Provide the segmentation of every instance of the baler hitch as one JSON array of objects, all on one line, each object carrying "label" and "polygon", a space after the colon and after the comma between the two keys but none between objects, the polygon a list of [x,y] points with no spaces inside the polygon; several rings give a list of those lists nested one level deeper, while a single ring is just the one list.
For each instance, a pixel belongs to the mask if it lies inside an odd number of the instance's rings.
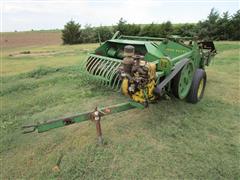
[{"label": "baler hitch", "polygon": [[95,122],[96,126],[97,134],[99,142],[101,145],[103,141],[102,136],[101,125],[100,123],[101,117],[112,114],[136,108],[143,109],[144,105],[137,103],[133,101],[129,101],[129,102],[110,106],[106,107],[97,107],[93,110],[95,111],[86,112],[71,116],[63,118],[52,120],[46,121],[48,122],[38,123],[34,125],[28,125],[22,126],[23,132],[24,134],[33,132],[37,130],[39,134],[40,133],[53,129],[57,128],[62,127],[76,123],[78,123],[89,120]]}]

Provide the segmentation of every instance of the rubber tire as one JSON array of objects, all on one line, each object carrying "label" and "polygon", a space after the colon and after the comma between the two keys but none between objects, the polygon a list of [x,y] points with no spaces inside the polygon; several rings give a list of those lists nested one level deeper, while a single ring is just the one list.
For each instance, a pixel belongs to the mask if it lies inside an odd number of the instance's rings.
[{"label": "rubber tire", "polygon": [[[207,76],[205,70],[201,69],[196,69],[192,82],[191,87],[188,94],[187,99],[186,97],[187,102],[195,104],[200,101],[203,97],[205,89],[207,78]],[[198,97],[198,90],[200,83],[200,81],[203,79],[204,80],[203,87],[200,97]]]}]

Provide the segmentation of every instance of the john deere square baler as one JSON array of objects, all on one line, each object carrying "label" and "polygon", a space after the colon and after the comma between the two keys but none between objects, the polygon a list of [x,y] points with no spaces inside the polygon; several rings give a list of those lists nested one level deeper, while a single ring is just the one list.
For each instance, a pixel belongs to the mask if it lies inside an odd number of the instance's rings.
[{"label": "john deere square baler", "polygon": [[167,94],[172,94],[178,98],[194,104],[200,101],[203,97],[207,79],[205,70],[205,66],[208,66],[212,58],[217,53],[213,42],[209,41],[198,41],[197,38],[173,36],[165,38],[128,36],[120,35],[118,31],[112,38],[99,46],[94,52],[89,54],[88,58],[84,61],[82,71],[86,74],[99,82],[99,85],[108,87],[119,91],[123,95],[129,97],[129,101],[124,103],[101,108],[97,107],[92,111],[87,112],[64,118],[48,121],[43,123],[39,123],[35,125],[23,126],[25,133],[36,131],[43,132],[56,128],[88,120],[90,119],[96,123],[97,131],[100,143],[102,140],[102,136],[100,122],[102,116],[137,108],[142,109],[148,107],[150,103],[157,101],[163,96]]}]

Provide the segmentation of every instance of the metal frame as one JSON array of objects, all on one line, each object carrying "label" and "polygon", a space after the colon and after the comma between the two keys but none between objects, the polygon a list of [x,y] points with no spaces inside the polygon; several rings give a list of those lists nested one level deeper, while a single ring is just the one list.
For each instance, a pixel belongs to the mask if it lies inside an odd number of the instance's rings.
[{"label": "metal frame", "polygon": [[[90,112],[85,112],[74,115],[67,117],[51,120],[50,120],[46,122],[40,123],[33,125],[28,125],[22,126],[23,132],[24,134],[33,132],[37,130],[39,134],[40,133],[45,132],[50,130],[53,129],[62,127],[77,123],[83,122],[91,119],[91,116],[94,111],[88,111]],[[104,116],[113,114],[125,111],[136,108],[143,109],[144,107],[143,105],[132,101],[128,101],[130,102],[104,107],[98,107],[94,108],[96,109],[100,112],[101,116]]]}]

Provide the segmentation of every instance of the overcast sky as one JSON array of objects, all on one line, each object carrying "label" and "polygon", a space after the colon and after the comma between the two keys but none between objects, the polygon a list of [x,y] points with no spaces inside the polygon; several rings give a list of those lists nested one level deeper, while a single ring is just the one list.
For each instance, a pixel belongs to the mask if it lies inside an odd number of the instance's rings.
[{"label": "overcast sky", "polygon": [[72,19],[81,24],[84,25],[88,23],[94,26],[105,25],[114,25],[122,17],[130,23],[143,24],[154,22],[155,23],[161,23],[169,20],[173,23],[197,22],[206,18],[212,7],[216,8],[221,13],[227,11],[231,14],[235,13],[240,7],[240,0],[170,0],[103,0],[46,0],[1,0],[1,31],[21,31],[35,29],[33,30],[63,28],[64,24]]}]

